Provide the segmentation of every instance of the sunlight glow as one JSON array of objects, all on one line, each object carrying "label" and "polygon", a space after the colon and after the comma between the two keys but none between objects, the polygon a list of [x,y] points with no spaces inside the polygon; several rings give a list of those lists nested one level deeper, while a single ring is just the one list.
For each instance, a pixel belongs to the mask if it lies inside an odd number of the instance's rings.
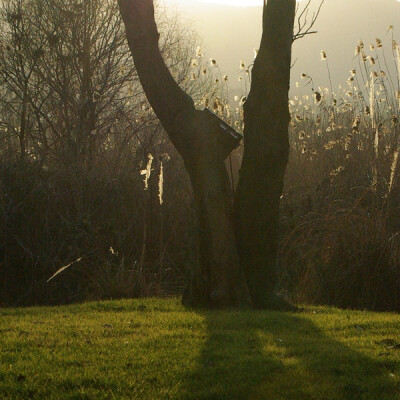
[{"label": "sunlight glow", "polygon": [[244,7],[253,6],[259,6],[263,4],[263,0],[200,0],[201,2],[206,3],[218,4]]},{"label": "sunlight glow", "polygon": [[[262,6],[264,2],[263,0],[164,0],[168,3],[180,5],[184,5],[188,6],[191,4],[200,4],[221,5],[230,6],[243,7],[247,7]],[[299,2],[304,0],[295,0]]]},{"label": "sunlight glow", "polygon": [[[227,5],[240,7],[261,6],[263,5],[263,0],[199,0],[200,2],[205,3],[214,4]],[[299,1],[303,1],[301,0],[296,0]]]}]

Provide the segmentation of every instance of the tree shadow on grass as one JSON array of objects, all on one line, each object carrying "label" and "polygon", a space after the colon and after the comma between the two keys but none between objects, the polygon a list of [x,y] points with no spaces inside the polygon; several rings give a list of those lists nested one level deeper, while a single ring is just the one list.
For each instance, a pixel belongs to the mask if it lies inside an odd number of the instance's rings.
[{"label": "tree shadow on grass", "polygon": [[[332,399],[348,400],[370,399],[389,400],[400,399],[400,386],[391,375],[399,365],[390,361],[376,360],[356,351],[326,335],[304,314],[257,312],[205,312],[200,314],[205,318],[207,326],[206,340],[195,369],[187,373],[184,379],[184,388],[183,399],[252,399],[281,400],[312,399],[325,400]],[[358,329],[354,324],[351,329]],[[326,317],[321,315],[322,321]]]}]

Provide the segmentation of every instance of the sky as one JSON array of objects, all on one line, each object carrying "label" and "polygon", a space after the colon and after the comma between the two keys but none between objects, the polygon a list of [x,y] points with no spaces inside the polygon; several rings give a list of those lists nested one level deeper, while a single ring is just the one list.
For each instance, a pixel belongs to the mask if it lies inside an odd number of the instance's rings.
[{"label": "sky", "polygon": [[[258,6],[263,3],[261,2],[264,0],[196,0],[202,3],[217,4],[234,6],[245,7],[254,6]],[[195,1],[195,0],[175,0],[182,3],[186,2],[187,3],[189,3]],[[301,0],[296,0],[299,1],[303,1]],[[396,0],[399,1],[400,3],[400,0]]]},{"label": "sky", "polygon": [[[328,81],[326,64],[321,63],[320,50],[327,51],[330,71],[334,88],[341,83],[346,83],[350,70],[358,66],[354,57],[354,50],[360,38],[367,44],[375,42],[375,38],[380,38],[386,44],[389,56],[389,65],[394,65],[390,58],[391,48],[391,33],[387,32],[389,25],[394,25],[394,38],[400,43],[400,2],[396,0],[326,0],[315,28],[318,33],[295,42],[293,49],[293,59],[295,64],[292,70],[292,86],[293,88],[303,72],[313,77],[317,87],[327,85]],[[230,85],[238,88],[239,60],[244,60],[248,66],[254,59],[254,49],[258,48],[261,36],[262,7],[242,7],[246,5],[262,4],[264,0],[164,0],[169,7],[174,7],[184,22],[198,33],[200,43],[207,57],[214,58],[218,61],[221,71],[230,77]],[[313,0],[315,6],[320,0]]]},{"label": "sky", "polygon": [[[241,7],[258,6],[262,5],[263,1],[264,0],[197,0],[202,3],[217,4],[222,5],[237,6]],[[195,1],[193,0],[176,0],[182,3],[189,3]],[[298,0],[296,1],[300,1],[302,0]]]},{"label": "sky", "polygon": [[[236,6],[244,7],[249,6],[255,6],[259,5],[263,1],[261,0],[201,0],[201,2],[206,3],[220,4]],[[189,1],[191,0],[187,0],[185,1]],[[184,1],[186,0],[181,0]]]}]

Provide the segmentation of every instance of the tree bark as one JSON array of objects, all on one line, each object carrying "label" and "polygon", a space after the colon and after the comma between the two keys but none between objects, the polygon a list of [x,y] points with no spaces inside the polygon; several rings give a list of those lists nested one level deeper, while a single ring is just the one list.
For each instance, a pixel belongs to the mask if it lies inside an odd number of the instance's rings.
[{"label": "tree bark", "polygon": [[288,107],[288,95],[290,83],[291,53],[296,2],[295,0],[269,0],[264,8],[263,23],[263,33],[259,51],[252,72],[252,82],[250,92],[244,107],[245,128],[244,133],[244,155],[235,200],[235,223],[237,244],[241,263],[253,304],[260,308],[281,308],[283,303],[273,294],[276,283],[276,264],[278,240],[279,206],[289,151],[288,128],[290,117]]},{"label": "tree bark", "polygon": [[120,9],[126,27],[127,37],[141,84],[150,103],[174,145],[182,156],[193,187],[198,236],[198,261],[191,269],[190,280],[183,300],[187,305],[214,307],[245,306],[250,304],[250,297],[241,270],[235,241],[230,186],[224,159],[231,150],[218,141],[219,125],[206,111],[195,110],[193,101],[179,86],[171,75],[161,55],[158,44],[159,36],[154,17],[153,0],[119,0]]}]

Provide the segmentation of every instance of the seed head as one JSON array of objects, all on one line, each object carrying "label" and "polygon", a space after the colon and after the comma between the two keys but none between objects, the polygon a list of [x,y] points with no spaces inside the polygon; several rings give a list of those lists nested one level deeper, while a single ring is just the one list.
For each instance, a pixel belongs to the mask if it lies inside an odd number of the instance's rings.
[{"label": "seed head", "polygon": [[371,79],[379,78],[378,77],[378,73],[376,71],[372,71],[370,75]]},{"label": "seed head", "polygon": [[359,116],[357,116],[354,121],[352,127],[352,131],[353,133],[358,132],[359,132],[359,128],[361,121],[361,117]]}]

